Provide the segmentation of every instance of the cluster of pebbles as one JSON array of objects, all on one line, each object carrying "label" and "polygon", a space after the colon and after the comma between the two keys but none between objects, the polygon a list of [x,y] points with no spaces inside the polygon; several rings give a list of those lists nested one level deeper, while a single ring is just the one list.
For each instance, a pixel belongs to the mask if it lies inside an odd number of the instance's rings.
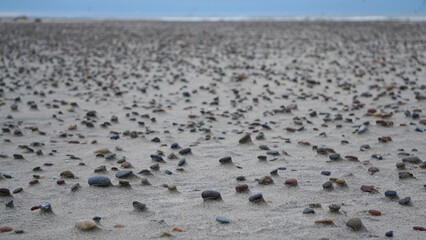
[{"label": "cluster of pebbles", "polygon": [[400,239],[426,239],[426,171],[426,66],[425,22],[196,22],[186,23],[139,21],[45,21],[16,23],[3,20],[0,24],[0,199],[0,239],[98,238],[105,239],[174,237],[180,239],[222,238],[231,239],[357,239],[396,237]]}]

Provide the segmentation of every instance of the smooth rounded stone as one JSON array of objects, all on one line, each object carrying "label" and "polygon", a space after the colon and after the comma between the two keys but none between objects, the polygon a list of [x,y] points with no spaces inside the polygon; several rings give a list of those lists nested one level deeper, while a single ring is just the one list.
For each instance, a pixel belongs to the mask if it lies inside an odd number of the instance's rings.
[{"label": "smooth rounded stone", "polygon": [[250,187],[246,184],[242,184],[235,187],[236,192],[240,192],[239,193],[247,191],[249,188]]},{"label": "smooth rounded stone", "polygon": [[330,160],[339,160],[341,158],[340,154],[336,153],[329,155]]},{"label": "smooth rounded stone", "polygon": [[398,202],[400,203],[398,204],[405,205],[410,205],[411,201],[411,198],[410,197],[406,197],[402,199],[401,198]]},{"label": "smooth rounded stone", "polygon": [[326,148],[319,148],[316,150],[318,154],[325,155],[328,153]]},{"label": "smooth rounded stone", "polygon": [[226,218],[219,216],[217,218],[216,216],[216,221],[217,221],[223,224],[226,224],[231,223],[229,222],[231,221]]},{"label": "smooth rounded stone", "polygon": [[247,133],[248,134],[245,134],[240,140],[239,138],[239,143],[242,144],[252,143],[251,136],[251,135]]},{"label": "smooth rounded stone", "polygon": [[133,171],[131,170],[124,170],[117,172],[115,175],[115,177],[120,178],[126,178],[130,177],[133,173]]},{"label": "smooth rounded stone", "polygon": [[16,194],[24,190],[23,189],[23,188],[20,187],[20,188],[15,189],[11,192],[14,194]]},{"label": "smooth rounded stone", "polygon": [[172,143],[171,146],[172,149],[176,149],[179,148],[179,144],[177,143]]},{"label": "smooth rounded stone", "polygon": [[11,194],[9,189],[5,188],[0,188],[0,196],[3,197],[10,196]]},{"label": "smooth rounded stone", "polygon": [[130,162],[125,161],[125,163],[124,161],[121,165],[122,168],[131,168],[132,166]]},{"label": "smooth rounded stone", "polygon": [[238,181],[245,181],[246,180],[245,176],[239,176],[235,179]]},{"label": "smooth rounded stone", "polygon": [[179,160],[178,165],[178,166],[182,166],[186,164],[186,160],[187,159],[183,158]]},{"label": "smooth rounded stone", "polygon": [[259,179],[258,178],[258,183],[262,185],[266,185],[271,184],[273,183],[273,179],[269,176],[264,176],[266,177],[263,177]]},{"label": "smooth rounded stone", "polygon": [[232,163],[232,158],[228,156],[229,157],[224,157],[220,159],[219,160],[220,163],[223,164],[227,164]]},{"label": "smooth rounded stone", "polygon": [[19,154],[13,154],[14,159],[21,160],[25,159],[24,158],[23,155]]},{"label": "smooth rounded stone", "polygon": [[14,203],[13,200],[11,200],[7,202],[6,201],[5,206],[8,208],[13,208],[14,207]]},{"label": "smooth rounded stone", "polygon": [[96,222],[93,220],[79,220],[75,222],[75,226],[80,229],[85,231],[90,230],[96,227]]},{"label": "smooth rounded stone", "polygon": [[332,212],[337,212],[340,210],[341,206],[338,204],[332,204],[328,206],[331,213]]},{"label": "smooth rounded stone", "polygon": [[97,222],[101,220],[101,217],[99,216],[94,216],[92,219],[92,220],[97,221]]},{"label": "smooth rounded stone", "polygon": [[360,218],[352,218],[346,222],[346,226],[347,226],[355,231],[360,231],[363,226],[362,222]]},{"label": "smooth rounded stone", "polygon": [[3,226],[1,227],[0,228],[0,232],[10,232],[14,229],[11,227],[7,226]]},{"label": "smooth rounded stone", "polygon": [[152,175],[151,171],[148,169],[143,169],[139,171],[138,174],[147,175]]},{"label": "smooth rounded stone", "polygon": [[366,192],[370,192],[370,193],[375,191],[375,190],[374,186],[364,185],[363,185],[360,187],[361,191]]},{"label": "smooth rounded stone", "polygon": [[220,192],[211,190],[206,190],[204,191],[203,191],[201,195],[204,200],[220,200],[221,198],[221,196]]},{"label": "smooth rounded stone", "polygon": [[119,186],[122,187],[131,187],[130,182],[128,181],[123,180],[119,180]]},{"label": "smooth rounded stone", "polygon": [[108,160],[111,160],[116,158],[116,154],[112,153],[108,153],[104,155],[104,158]]},{"label": "smooth rounded stone", "polygon": [[330,225],[334,224],[333,220],[329,219],[320,219],[322,220],[317,220],[316,219],[315,224],[319,224]]},{"label": "smooth rounded stone", "polygon": [[335,182],[336,184],[342,187],[347,186],[346,181],[347,180],[341,179],[336,179]]},{"label": "smooth rounded stone", "polygon": [[399,172],[398,175],[399,179],[403,179],[412,178],[414,177],[412,173],[405,171],[403,172]]},{"label": "smooth rounded stone", "polygon": [[76,191],[80,188],[81,188],[80,184],[79,183],[75,183],[73,186],[72,184],[71,191]]},{"label": "smooth rounded stone", "polygon": [[331,174],[331,172],[329,171],[321,171],[321,175],[330,176]]},{"label": "smooth rounded stone", "polygon": [[372,167],[368,168],[368,171],[372,173],[379,172],[380,171],[379,168],[375,167]]},{"label": "smooth rounded stone", "polygon": [[168,175],[172,175],[173,173],[173,172],[169,170],[165,170],[164,173]]},{"label": "smooth rounded stone", "polygon": [[294,186],[298,185],[298,181],[295,179],[287,179],[285,182],[286,185]]},{"label": "smooth rounded stone", "polygon": [[266,158],[268,157],[261,155],[257,157],[259,160],[260,161],[265,161],[268,159]]},{"label": "smooth rounded stone", "polygon": [[177,188],[175,184],[171,184],[167,186],[168,190],[171,191],[177,191]]},{"label": "smooth rounded stone", "polygon": [[60,179],[55,182],[59,185],[65,184],[65,180],[61,179]]},{"label": "smooth rounded stone", "polygon": [[179,152],[179,154],[184,155],[191,153],[191,148],[183,148],[185,149],[181,149]]},{"label": "smooth rounded stone", "polygon": [[303,210],[303,214],[314,214],[315,213],[314,209],[310,208],[306,208]]},{"label": "smooth rounded stone", "polygon": [[93,176],[88,179],[88,184],[92,186],[103,187],[107,187],[111,185],[111,179],[105,176]]},{"label": "smooth rounded stone", "polygon": [[393,237],[394,233],[393,235],[393,231],[389,231],[385,233],[385,236],[388,237]]},{"label": "smooth rounded stone", "polygon": [[263,197],[264,196],[260,193],[252,195],[249,197],[249,201],[255,203],[262,202],[264,201]]},{"label": "smooth rounded stone", "polygon": [[369,212],[367,213],[369,213],[374,216],[380,216],[381,214],[381,212],[379,210],[371,209],[367,211]]},{"label": "smooth rounded stone", "polygon": [[418,164],[422,162],[419,157],[415,156],[410,156],[402,158],[402,161],[405,162],[414,164]]},{"label": "smooth rounded stone", "polygon": [[329,189],[328,190],[333,188],[333,182],[332,181],[328,181],[326,182],[321,186],[325,189]]},{"label": "smooth rounded stone", "polygon": [[397,196],[397,192],[393,190],[389,190],[384,193],[386,197],[392,198],[396,198]]},{"label": "smooth rounded stone", "polygon": [[151,154],[150,157],[153,161],[160,162],[165,162],[163,158],[161,158],[163,157],[157,154]]},{"label": "smooth rounded stone", "polygon": [[50,212],[52,211],[52,207],[50,203],[48,202],[41,202],[41,204],[39,205],[42,212]]},{"label": "smooth rounded stone", "polygon": [[263,132],[259,132],[256,136],[256,138],[255,136],[256,140],[264,140],[265,138],[265,136]]},{"label": "smooth rounded stone", "polygon": [[404,169],[405,167],[405,163],[403,162],[400,162],[396,163],[396,168],[400,169]]},{"label": "smooth rounded stone", "polygon": [[133,201],[132,206],[133,204],[134,209],[138,211],[143,211],[147,210],[146,206],[147,205],[138,201]]},{"label": "smooth rounded stone", "polygon": [[269,150],[265,153],[268,155],[276,156],[279,155],[279,151],[275,150]]},{"label": "smooth rounded stone", "polygon": [[106,172],[107,170],[105,165],[104,165],[97,167],[94,171],[95,173]]},{"label": "smooth rounded stone", "polygon": [[60,176],[64,178],[75,178],[75,175],[70,171],[64,171],[60,173]]},{"label": "smooth rounded stone", "polygon": [[17,234],[23,234],[24,232],[24,230],[20,229],[14,231],[16,235]]}]

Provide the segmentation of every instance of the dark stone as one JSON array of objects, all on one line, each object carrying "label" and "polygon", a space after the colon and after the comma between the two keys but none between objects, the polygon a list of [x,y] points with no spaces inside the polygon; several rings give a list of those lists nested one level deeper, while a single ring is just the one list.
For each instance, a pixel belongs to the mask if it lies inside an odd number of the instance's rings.
[{"label": "dark stone", "polygon": [[191,148],[183,148],[185,149],[181,149],[179,152],[179,154],[184,155],[191,153]]},{"label": "dark stone", "polygon": [[138,211],[145,211],[147,209],[145,204],[138,201],[133,201],[132,206],[133,204],[134,209]]},{"label": "dark stone", "polygon": [[340,158],[340,154],[336,153],[329,155],[330,160],[339,160]]},{"label": "dark stone", "polygon": [[107,187],[111,185],[111,181],[108,177],[104,176],[93,176],[88,179],[88,184],[93,186],[102,187]]},{"label": "dark stone", "polygon": [[324,189],[332,189],[333,187],[333,182],[332,181],[328,181],[326,182],[322,185]]},{"label": "dark stone", "polygon": [[264,201],[263,196],[261,193],[257,193],[259,194],[255,194],[249,197],[249,201],[251,202],[255,202],[253,203]]},{"label": "dark stone", "polygon": [[211,190],[206,190],[204,191],[203,191],[201,195],[204,200],[220,200],[221,198],[221,196],[220,192]]},{"label": "dark stone", "polygon": [[410,205],[411,201],[411,198],[410,197],[406,197],[404,198],[399,200],[399,204],[404,205]]},{"label": "dark stone", "polygon": [[397,192],[392,190],[389,190],[384,193],[386,197],[393,198],[397,197]]},{"label": "dark stone", "polygon": [[303,214],[314,214],[315,213],[314,209],[310,208],[306,208],[303,210]]},{"label": "dark stone", "polygon": [[220,163],[223,164],[232,163],[232,158],[228,156],[229,157],[224,157],[220,159],[219,160]]},{"label": "dark stone", "polygon": [[131,170],[123,170],[118,172],[114,175],[118,178],[126,178],[132,175],[133,173],[133,171]]}]

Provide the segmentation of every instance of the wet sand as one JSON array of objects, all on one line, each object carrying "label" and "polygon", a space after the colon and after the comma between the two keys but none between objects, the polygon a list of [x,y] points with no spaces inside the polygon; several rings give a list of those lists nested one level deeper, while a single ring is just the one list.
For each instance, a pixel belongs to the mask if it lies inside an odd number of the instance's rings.
[{"label": "wet sand", "polygon": [[[385,232],[393,231],[394,239],[425,239],[426,233],[412,227],[426,227],[426,156],[425,152],[426,96],[426,22],[189,22],[121,21],[72,21],[14,22],[2,20],[0,24],[0,173],[0,188],[4,188],[0,197],[0,227],[9,227],[14,230],[0,233],[0,239],[156,239],[161,238],[190,239],[387,239]],[[75,226],[75,221],[91,219],[96,216],[102,217],[94,229],[84,231]],[[92,176],[107,176],[113,186],[99,187],[87,184]],[[201,195],[206,189],[220,192],[221,200],[203,199]],[[346,223],[353,218],[359,218],[363,225],[360,230],[349,228]],[[264,201],[250,202],[248,197],[261,192]],[[133,171],[127,178],[117,178],[116,173],[123,170]],[[51,204],[51,212],[38,209],[44,200]],[[248,191],[237,192],[235,186],[247,183]],[[398,197],[392,198],[385,196],[387,190],[396,190]],[[146,210],[134,206],[134,200],[146,204]],[[231,222],[221,223],[215,219],[220,215]],[[338,204],[337,212],[329,211],[330,204]],[[360,189],[362,185],[374,187],[367,192]],[[283,184],[290,179],[296,179],[298,184]],[[382,215],[374,216],[368,210],[378,210]],[[303,214],[306,208],[314,209],[314,213]],[[331,224],[317,222],[332,219]],[[191,153],[179,152],[189,147]],[[399,202],[408,196],[411,201]]]}]

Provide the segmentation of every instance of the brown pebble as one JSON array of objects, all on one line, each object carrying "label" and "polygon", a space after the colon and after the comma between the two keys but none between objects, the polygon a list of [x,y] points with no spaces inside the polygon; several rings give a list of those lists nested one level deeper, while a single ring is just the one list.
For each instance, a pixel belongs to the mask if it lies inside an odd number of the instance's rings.
[{"label": "brown pebble", "polygon": [[66,178],[75,178],[74,174],[70,171],[64,171],[60,173],[60,176]]},{"label": "brown pebble", "polygon": [[61,185],[65,183],[65,180],[61,179],[59,180],[58,180],[55,182],[59,185]]},{"label": "brown pebble", "polygon": [[6,226],[2,226],[1,228],[0,226],[0,232],[9,232],[13,230],[13,228],[11,227]]},{"label": "brown pebble", "polygon": [[31,185],[38,184],[39,182],[39,180],[37,179],[33,179],[35,180],[32,180],[28,183]]},{"label": "brown pebble", "polygon": [[16,194],[20,192],[23,191],[23,188],[18,188],[12,191],[14,192],[11,193]]},{"label": "brown pebble", "polygon": [[374,186],[363,185],[360,187],[361,191],[366,192],[373,192],[375,190],[374,187]]},{"label": "brown pebble", "polygon": [[333,220],[329,219],[324,219],[320,220],[316,220],[315,223],[316,224],[333,224],[334,223]]},{"label": "brown pebble", "polygon": [[299,182],[295,179],[287,179],[285,182],[286,185],[296,186],[298,183]]},{"label": "brown pebble", "polygon": [[248,186],[247,184],[242,184],[235,187],[236,192],[243,192],[247,191],[249,187]]},{"label": "brown pebble", "polygon": [[371,209],[367,211],[372,215],[376,216],[380,216],[381,214],[381,212],[377,210]]}]

